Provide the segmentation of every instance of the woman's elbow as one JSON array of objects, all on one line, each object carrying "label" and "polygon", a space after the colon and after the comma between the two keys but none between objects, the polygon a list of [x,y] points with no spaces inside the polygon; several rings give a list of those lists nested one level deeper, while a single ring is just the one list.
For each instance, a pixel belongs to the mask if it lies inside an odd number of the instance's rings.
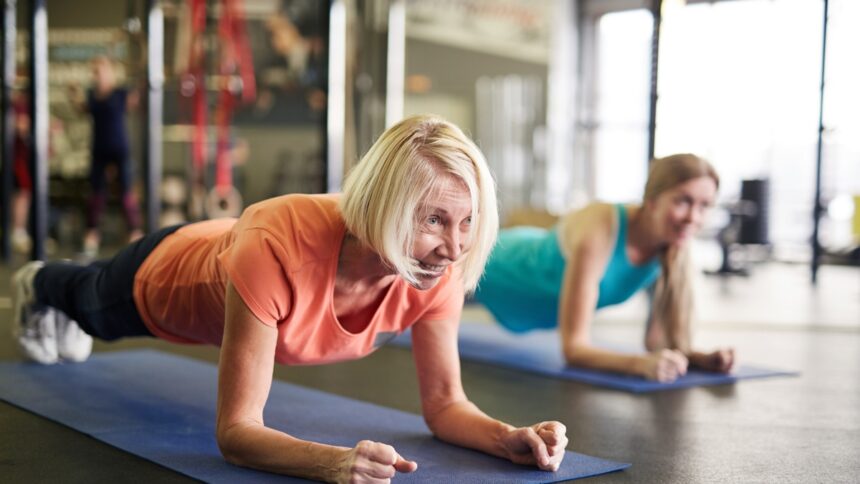
[{"label": "woman's elbow", "polygon": [[226,427],[219,426],[216,430],[216,441],[220,452],[222,456],[228,463],[239,466],[246,466],[243,449],[241,444],[240,433],[235,425],[234,426]]},{"label": "woman's elbow", "polygon": [[662,332],[658,331],[651,327],[649,322],[649,327],[645,335],[644,342],[645,349],[649,352],[652,352],[667,347],[665,340],[663,336]]},{"label": "woman's elbow", "polygon": [[424,418],[425,423],[432,434],[434,436],[438,437],[441,427],[438,422],[437,418],[425,415]]},{"label": "woman's elbow", "polygon": [[566,364],[573,366],[582,366],[585,360],[584,357],[585,350],[588,346],[572,343],[564,345],[563,350],[563,354]]},{"label": "woman's elbow", "polygon": [[433,435],[438,437],[440,433],[444,427],[444,411],[437,410],[433,411],[424,410],[423,417],[426,425]]},{"label": "woman's elbow", "polygon": [[447,421],[451,416],[452,408],[459,403],[467,401],[465,397],[461,400],[455,400],[428,405],[424,405],[423,413],[424,421],[428,428],[434,436],[439,437],[445,430]]}]

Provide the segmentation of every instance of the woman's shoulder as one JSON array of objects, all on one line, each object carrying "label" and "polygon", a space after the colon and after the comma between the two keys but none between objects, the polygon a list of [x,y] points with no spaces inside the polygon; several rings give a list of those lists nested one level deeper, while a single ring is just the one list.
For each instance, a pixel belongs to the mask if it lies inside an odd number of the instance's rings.
[{"label": "woman's shoulder", "polygon": [[263,200],[250,205],[243,211],[241,218],[253,218],[257,219],[274,218],[281,218],[285,216],[313,219],[322,215],[336,216],[340,214],[338,206],[339,194],[287,194]]},{"label": "woman's shoulder", "polygon": [[585,250],[591,252],[604,250],[608,253],[614,245],[614,240],[618,224],[618,212],[616,204],[595,201],[570,212],[563,216],[559,224],[560,238],[567,254],[572,254],[576,251]]},{"label": "woman's shoulder", "polygon": [[247,207],[240,217],[237,228],[241,230],[253,228],[266,230],[281,235],[300,232],[311,232],[336,228],[343,226],[343,221],[338,205],[338,196],[333,194],[319,194],[315,195],[301,194],[290,194],[267,199]]},{"label": "woman's shoulder", "polygon": [[250,206],[244,211],[234,229],[237,237],[262,237],[276,242],[278,246],[296,260],[326,259],[335,251],[343,237],[344,225],[338,206],[336,195],[325,194],[321,195],[291,194],[265,200]]},{"label": "woman's shoulder", "polygon": [[562,217],[560,224],[569,227],[574,228],[581,233],[595,233],[604,230],[610,230],[614,229],[617,219],[617,210],[615,204],[595,201],[575,210],[569,212]]}]

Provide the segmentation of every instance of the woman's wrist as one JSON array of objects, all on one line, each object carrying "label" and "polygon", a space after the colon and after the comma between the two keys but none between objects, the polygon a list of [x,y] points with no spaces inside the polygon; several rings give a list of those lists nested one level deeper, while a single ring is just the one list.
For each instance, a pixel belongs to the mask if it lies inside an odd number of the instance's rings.
[{"label": "woman's wrist", "polygon": [[489,451],[498,456],[504,458],[513,462],[514,456],[506,443],[507,437],[517,428],[509,424],[497,420],[499,427],[496,433],[494,447],[497,451]]},{"label": "woman's wrist", "polygon": [[344,469],[348,467],[351,454],[353,449],[342,447],[333,447],[330,451],[328,458],[323,461],[328,463],[320,469],[319,476],[324,482],[336,483],[343,480],[342,477]]},{"label": "woman's wrist", "polygon": [[698,351],[689,350],[686,355],[690,366],[705,368],[708,366],[708,355]]},{"label": "woman's wrist", "polygon": [[631,356],[630,371],[631,374],[648,378],[649,376],[649,354],[647,353],[643,355],[635,355]]}]

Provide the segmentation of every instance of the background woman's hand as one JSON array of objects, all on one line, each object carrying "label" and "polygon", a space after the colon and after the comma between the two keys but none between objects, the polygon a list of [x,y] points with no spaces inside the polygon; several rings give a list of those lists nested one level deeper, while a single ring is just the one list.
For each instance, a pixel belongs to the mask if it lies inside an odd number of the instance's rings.
[{"label": "background woman's hand", "polygon": [[646,356],[645,373],[645,377],[650,380],[655,380],[663,383],[672,382],[687,373],[687,368],[689,363],[687,357],[678,350],[662,349],[653,352]]},{"label": "background woman's hand", "polygon": [[417,470],[417,463],[403,458],[398,454],[392,446],[382,443],[364,440],[357,443],[355,447],[348,452],[346,458],[342,464],[336,482],[341,483],[387,483],[399,472],[409,473]]},{"label": "background woman's hand", "polygon": [[730,372],[735,363],[735,358],[734,349],[726,347],[727,348],[720,348],[710,353],[705,353],[695,362],[697,366],[707,370],[725,373]]},{"label": "background woman's hand", "polygon": [[566,435],[566,428],[562,423],[555,421],[548,421],[535,424],[531,426],[513,429],[503,438],[502,443],[507,454],[512,462],[525,465],[535,465],[542,470],[557,471],[564,457],[568,439]]}]

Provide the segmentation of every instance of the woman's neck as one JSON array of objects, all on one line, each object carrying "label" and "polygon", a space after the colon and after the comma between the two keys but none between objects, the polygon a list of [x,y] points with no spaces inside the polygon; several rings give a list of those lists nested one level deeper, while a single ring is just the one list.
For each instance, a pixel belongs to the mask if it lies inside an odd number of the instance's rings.
[{"label": "woman's neck", "polygon": [[96,82],[94,91],[97,97],[106,97],[112,93],[115,89],[116,85],[110,82]]},{"label": "woman's neck", "polygon": [[377,254],[362,244],[354,237],[348,234],[344,238],[339,256],[337,273],[334,286],[333,303],[335,314],[339,322],[346,331],[357,334],[367,328],[396,278],[395,274],[385,265]]},{"label": "woman's neck", "polygon": [[633,209],[628,217],[628,238],[627,245],[635,251],[636,259],[640,259],[639,263],[649,260],[659,252],[666,248],[665,242],[658,236],[650,219],[650,214],[643,204]]},{"label": "woman's neck", "polygon": [[363,244],[351,234],[347,233],[344,237],[339,256],[336,280],[336,290],[348,292],[364,290],[371,287],[386,286],[392,283],[396,276],[395,272],[384,263],[378,254]]}]

